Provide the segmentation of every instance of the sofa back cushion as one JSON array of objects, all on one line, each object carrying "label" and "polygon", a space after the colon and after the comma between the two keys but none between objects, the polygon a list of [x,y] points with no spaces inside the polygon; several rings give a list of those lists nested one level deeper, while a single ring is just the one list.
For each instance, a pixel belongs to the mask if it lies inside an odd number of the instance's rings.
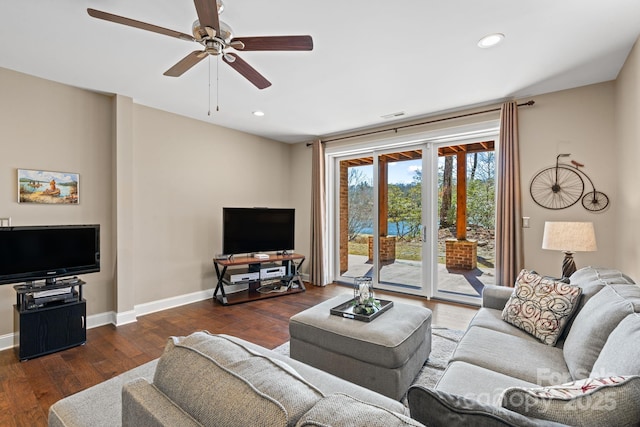
[{"label": "sofa back cushion", "polygon": [[610,285],[617,285],[636,284],[633,280],[619,270],[599,267],[585,267],[576,271],[570,278],[570,284],[582,287],[582,296],[576,314],[588,301],[592,297],[604,287]]},{"label": "sofa back cushion", "polygon": [[582,294],[577,307],[572,316],[569,320],[568,324],[560,338],[560,342],[565,340],[572,325],[576,315],[593,296],[606,286],[611,285],[615,285],[636,284],[633,280],[619,270],[600,267],[593,267],[589,266],[580,269],[570,276],[570,284],[578,286],[582,289]]},{"label": "sofa back cushion", "polygon": [[260,355],[222,336],[199,332],[183,338],[170,337],[163,354],[159,360],[154,378],[154,386],[197,421],[204,425],[244,426],[253,425],[294,426],[298,419],[324,396],[319,390],[299,376],[295,370],[283,362]]},{"label": "sofa back cushion", "polygon": [[589,377],[595,362],[610,334],[626,316],[636,311],[640,306],[640,287],[623,285],[606,286],[589,300],[577,315],[564,343],[563,352],[565,360],[573,379],[581,379]]},{"label": "sofa back cushion", "polygon": [[598,376],[627,375],[640,375],[640,314],[634,313],[624,318],[614,330],[610,334],[592,369],[591,377]]}]

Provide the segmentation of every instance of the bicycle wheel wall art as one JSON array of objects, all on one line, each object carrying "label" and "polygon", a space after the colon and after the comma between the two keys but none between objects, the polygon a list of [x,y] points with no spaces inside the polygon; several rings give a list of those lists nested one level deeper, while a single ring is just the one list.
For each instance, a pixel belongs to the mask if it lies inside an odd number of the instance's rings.
[{"label": "bicycle wheel wall art", "polygon": [[[574,205],[579,201],[586,210],[596,212],[604,210],[609,204],[609,198],[603,192],[596,190],[595,186],[587,174],[581,169],[584,165],[573,160],[569,163],[561,163],[560,158],[569,157],[571,154],[559,154],[556,158],[556,164],[539,171],[532,179],[530,185],[530,194],[536,204],[547,209],[558,210],[567,208]],[[585,182],[583,176],[590,185],[591,189],[585,193]]]}]

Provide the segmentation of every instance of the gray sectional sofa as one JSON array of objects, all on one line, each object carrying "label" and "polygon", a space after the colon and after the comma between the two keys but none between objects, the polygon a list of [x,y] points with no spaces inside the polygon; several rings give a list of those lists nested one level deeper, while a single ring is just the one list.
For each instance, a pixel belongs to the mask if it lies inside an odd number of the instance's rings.
[{"label": "gray sectional sofa", "polygon": [[[50,407],[49,426],[115,426],[119,425],[170,426],[365,426],[448,426],[463,425],[484,426],[629,425],[640,424],[640,330],[640,287],[620,272],[608,269],[585,268],[571,276],[571,283],[581,288],[576,298],[576,287],[567,288],[575,303],[568,308],[559,299],[550,301],[552,309],[566,312],[563,331],[555,345],[544,344],[528,332],[503,320],[504,307],[512,304],[513,288],[486,287],[483,297],[483,306],[473,320],[453,355],[452,360],[434,389],[412,386],[407,394],[409,409],[399,402],[272,351],[234,337],[199,332],[186,337],[171,337],[161,358],[59,401]],[[557,388],[557,384],[578,380],[578,396],[570,385]]]},{"label": "gray sectional sofa", "polygon": [[[557,389],[547,387],[581,380],[578,386],[595,388],[592,378],[603,378],[640,375],[640,287],[619,270],[587,267],[577,271],[570,277],[570,284],[580,288],[581,295],[567,317],[567,323],[554,346],[545,344],[528,332],[503,320],[503,312],[514,292],[513,288],[486,286],[483,295],[483,304],[458,345],[447,368],[434,389],[413,386],[408,394],[412,417],[432,425],[527,425],[531,421],[546,418],[572,425],[640,425],[640,377],[625,378],[625,384],[602,388],[597,393],[571,399],[570,392],[564,388],[565,398],[558,398]],[[519,417],[514,418],[518,413],[536,417],[525,420]],[[622,381],[615,378],[610,381]]]},{"label": "gray sectional sofa", "polygon": [[57,402],[49,408],[49,426],[56,427],[89,426],[93,427],[132,426],[284,426],[347,425],[355,419],[378,419],[385,426],[421,426],[409,417],[409,411],[402,403],[236,337],[197,332],[186,337],[171,337],[164,352],[160,358]]}]

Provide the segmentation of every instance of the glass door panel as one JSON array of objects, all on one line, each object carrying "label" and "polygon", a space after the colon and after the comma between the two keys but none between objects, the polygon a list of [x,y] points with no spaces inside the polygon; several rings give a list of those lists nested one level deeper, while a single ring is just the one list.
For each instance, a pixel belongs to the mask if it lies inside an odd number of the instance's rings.
[{"label": "glass door panel", "polygon": [[339,162],[339,198],[338,202],[339,230],[339,280],[344,282],[352,283],[355,277],[366,276],[373,277],[373,259],[369,254],[369,244],[374,232],[374,194],[373,171],[373,156],[365,156],[355,159],[343,160]]},{"label": "glass door panel", "polygon": [[438,252],[434,296],[464,302],[478,303],[485,284],[495,284],[495,237],[495,156],[493,140],[483,142],[452,146],[441,146],[438,150],[437,186],[438,228],[437,242]]},{"label": "glass door panel", "polygon": [[377,154],[378,183],[377,187],[378,213],[378,228],[379,234],[377,247],[378,287],[390,289],[388,285],[404,292],[417,293],[422,287],[423,254],[422,187],[422,149],[406,149],[402,151]]}]

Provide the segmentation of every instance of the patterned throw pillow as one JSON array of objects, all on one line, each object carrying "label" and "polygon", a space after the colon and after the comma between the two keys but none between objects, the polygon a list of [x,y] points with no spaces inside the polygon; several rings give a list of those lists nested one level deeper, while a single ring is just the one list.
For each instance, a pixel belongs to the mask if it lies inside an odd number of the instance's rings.
[{"label": "patterned throw pillow", "polygon": [[580,287],[556,281],[552,279],[546,278],[526,270],[521,270],[515,284],[515,288],[502,313],[502,319],[534,336],[547,345],[555,345],[569,319],[577,306],[582,291]]},{"label": "patterned throw pillow", "polygon": [[514,387],[508,388],[502,393],[502,407],[535,418],[578,426],[637,426],[640,422],[640,407],[637,403],[640,398],[640,376],[619,376],[602,378],[588,378],[565,384],[531,389]]}]

